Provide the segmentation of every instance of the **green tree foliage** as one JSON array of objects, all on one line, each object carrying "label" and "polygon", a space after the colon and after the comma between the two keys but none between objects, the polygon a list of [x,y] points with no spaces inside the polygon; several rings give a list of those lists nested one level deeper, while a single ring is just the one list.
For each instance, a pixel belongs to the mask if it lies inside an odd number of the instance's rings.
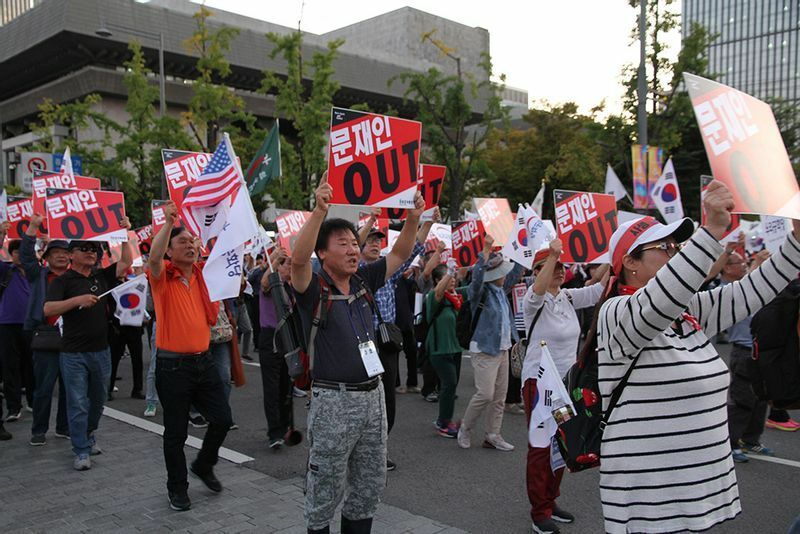
[{"label": "green tree foliage", "polygon": [[229,87],[222,84],[231,73],[231,67],[226,55],[230,51],[233,40],[238,34],[238,29],[224,26],[212,31],[208,19],[214,14],[203,5],[194,16],[196,28],[192,36],[184,41],[184,45],[188,52],[198,56],[196,67],[198,74],[192,85],[193,95],[188,104],[188,111],[183,114],[184,119],[202,150],[212,153],[219,142],[222,131],[228,132],[234,144],[238,149],[237,153],[244,163],[246,157],[253,156],[266,132],[257,129],[255,116],[246,111],[244,100]]},{"label": "green tree foliage", "polygon": [[283,118],[288,119],[297,136],[290,143],[286,136],[281,136],[283,177],[268,187],[268,191],[279,207],[306,208],[313,189],[316,185],[312,177],[319,178],[326,169],[325,154],[333,96],[339,89],[339,83],[334,80],[334,61],[344,40],[335,40],[328,43],[326,49],[314,52],[309,61],[304,61],[302,32],[294,32],[286,35],[268,33],[266,37],[274,46],[269,55],[272,60],[280,56],[286,63],[286,76],[270,71],[265,71],[261,89],[262,93],[274,93],[276,112]]},{"label": "green tree foliage", "polygon": [[[423,158],[428,162],[447,166],[448,170],[441,206],[446,206],[447,216],[452,219],[458,218],[465,201],[480,179],[488,180],[492,171],[485,161],[486,142],[498,126],[504,127],[507,123],[507,110],[502,107],[500,94],[503,87],[492,81],[492,64],[488,55],[484,55],[481,65],[483,72],[480,79],[461,73],[459,66],[457,75],[446,75],[433,67],[424,73],[406,72],[389,81],[399,81],[406,86],[404,97],[415,105],[417,112],[416,118],[423,123]],[[478,115],[471,104],[479,98],[486,104],[483,113]]]}]

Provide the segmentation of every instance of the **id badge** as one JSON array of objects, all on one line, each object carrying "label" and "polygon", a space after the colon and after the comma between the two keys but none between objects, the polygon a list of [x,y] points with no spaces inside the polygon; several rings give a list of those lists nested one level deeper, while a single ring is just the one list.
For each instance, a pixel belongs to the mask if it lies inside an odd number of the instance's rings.
[{"label": "id badge", "polygon": [[381,362],[375,346],[372,340],[359,344],[359,349],[363,364],[367,374],[371,378],[385,372]]}]

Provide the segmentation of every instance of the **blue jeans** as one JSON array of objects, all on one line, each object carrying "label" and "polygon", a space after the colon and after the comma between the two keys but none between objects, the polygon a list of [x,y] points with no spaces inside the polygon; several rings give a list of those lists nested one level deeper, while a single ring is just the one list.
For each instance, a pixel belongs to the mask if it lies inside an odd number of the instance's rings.
[{"label": "blue jeans", "polygon": [[59,352],[33,351],[33,365],[35,389],[33,395],[33,421],[31,431],[32,435],[44,435],[48,432],[51,411],[52,397],[56,382],[59,384],[59,389],[56,426],[56,430],[59,434],[68,435],[68,428],[65,386],[60,373],[60,363]]},{"label": "blue jeans", "polygon": [[156,354],[155,346],[156,325],[154,322],[150,343],[150,360],[148,370],[146,376],[146,402],[155,404],[159,402],[157,390],[155,386]]},{"label": "blue jeans", "polygon": [[60,366],[63,379],[66,387],[69,428],[73,451],[77,455],[90,453],[94,440],[93,432],[98,428],[110,381],[111,363],[110,350],[107,348],[101,351],[95,352],[67,353],[63,351],[60,355]]},{"label": "blue jeans", "polygon": [[230,344],[226,342],[224,343],[212,343],[209,347],[209,351],[220,376],[223,386],[226,402],[229,402],[231,387],[231,353]]}]

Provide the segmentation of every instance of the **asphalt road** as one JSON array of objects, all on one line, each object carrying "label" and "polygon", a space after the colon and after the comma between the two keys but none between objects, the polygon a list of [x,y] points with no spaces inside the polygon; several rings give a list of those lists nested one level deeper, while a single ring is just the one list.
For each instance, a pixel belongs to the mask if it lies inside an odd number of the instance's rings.
[{"label": "asphalt road", "polygon": [[[384,502],[475,533],[525,533],[531,531],[525,483],[526,428],[524,416],[506,414],[503,427],[503,436],[517,448],[512,452],[506,453],[474,446],[468,450],[459,449],[455,441],[437,436],[431,424],[437,415],[437,405],[425,402],[419,394],[398,395],[397,420],[389,441],[390,456],[398,465],[397,471],[390,472]],[[738,518],[715,528],[711,532],[785,534],[793,519],[800,514],[800,464],[795,466],[753,460],[736,466],[743,511]],[[250,467],[281,479],[303,476],[307,452],[306,443],[274,453],[266,445],[266,423],[262,406],[260,369],[246,364],[247,386],[232,391],[231,400],[234,419],[241,429],[229,433],[224,446],[256,458]],[[602,516],[598,490],[599,476],[597,469],[564,476],[559,504],[577,515],[577,522],[562,527],[562,532],[575,534],[602,532]],[[790,433],[766,429],[762,441],[775,450],[777,457],[800,463],[800,432]],[[120,366],[119,394],[108,406],[141,417],[145,405],[143,401],[126,398],[130,384],[130,362],[125,358]],[[456,404],[456,417],[460,418],[474,389],[470,362],[464,359]],[[303,431],[306,418],[305,399],[294,399],[296,426]],[[201,437],[204,431],[190,428],[190,434]],[[723,356],[727,356],[728,346],[718,346]],[[160,451],[154,451],[154,458],[161,462]],[[153,421],[161,423],[161,413]],[[800,413],[794,412],[795,419],[800,420]]]}]

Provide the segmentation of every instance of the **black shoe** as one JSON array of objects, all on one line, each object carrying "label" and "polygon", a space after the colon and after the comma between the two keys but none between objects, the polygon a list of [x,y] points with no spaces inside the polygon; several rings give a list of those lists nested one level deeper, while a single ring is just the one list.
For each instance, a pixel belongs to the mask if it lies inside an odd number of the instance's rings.
[{"label": "black shoe", "polygon": [[394,462],[387,458],[386,466],[387,470],[388,471],[392,471],[396,470],[396,465]]},{"label": "black shoe", "polygon": [[253,361],[254,361],[252,357],[248,355],[243,353],[241,356],[244,360],[252,362]]},{"label": "black shoe", "polygon": [[196,468],[196,462],[193,462],[190,467],[190,471],[202,481],[209,490],[219,493],[223,490],[222,484],[220,482],[215,476],[211,467],[206,471],[201,471]]},{"label": "black shoe", "polygon": [[42,446],[46,444],[46,436],[43,434],[36,434],[32,435],[29,444],[32,446]]},{"label": "black shoe", "polygon": [[197,415],[199,416],[191,417],[189,421],[191,425],[195,428],[208,428],[208,423],[202,415]]},{"label": "black shoe", "polygon": [[169,492],[168,497],[171,509],[177,511],[188,511],[191,507],[191,502],[188,496],[188,492],[184,490],[179,492]]},{"label": "black shoe", "polygon": [[131,393],[131,398],[143,400],[147,398],[146,397],[141,391],[135,391]]},{"label": "black shoe", "polygon": [[533,522],[533,532],[537,534],[559,534],[560,530],[556,524],[552,519],[548,518]]},{"label": "black shoe", "polygon": [[114,400],[115,398],[112,393],[113,392],[108,392],[107,397],[107,402],[110,402]]},{"label": "black shoe", "polygon": [[5,430],[5,429],[1,421],[0,422],[0,441],[6,441],[12,439],[12,434]]},{"label": "black shoe", "polygon": [[269,441],[269,448],[274,451],[276,451],[280,449],[284,446],[285,442],[286,441],[282,438],[270,438]]},{"label": "black shoe", "polygon": [[368,518],[357,520],[350,520],[343,516],[341,517],[341,534],[370,534],[373,520],[372,518]]},{"label": "black shoe", "polygon": [[559,508],[556,504],[552,511],[551,516],[552,520],[562,523],[571,523],[575,521],[575,516],[567,511]]}]

